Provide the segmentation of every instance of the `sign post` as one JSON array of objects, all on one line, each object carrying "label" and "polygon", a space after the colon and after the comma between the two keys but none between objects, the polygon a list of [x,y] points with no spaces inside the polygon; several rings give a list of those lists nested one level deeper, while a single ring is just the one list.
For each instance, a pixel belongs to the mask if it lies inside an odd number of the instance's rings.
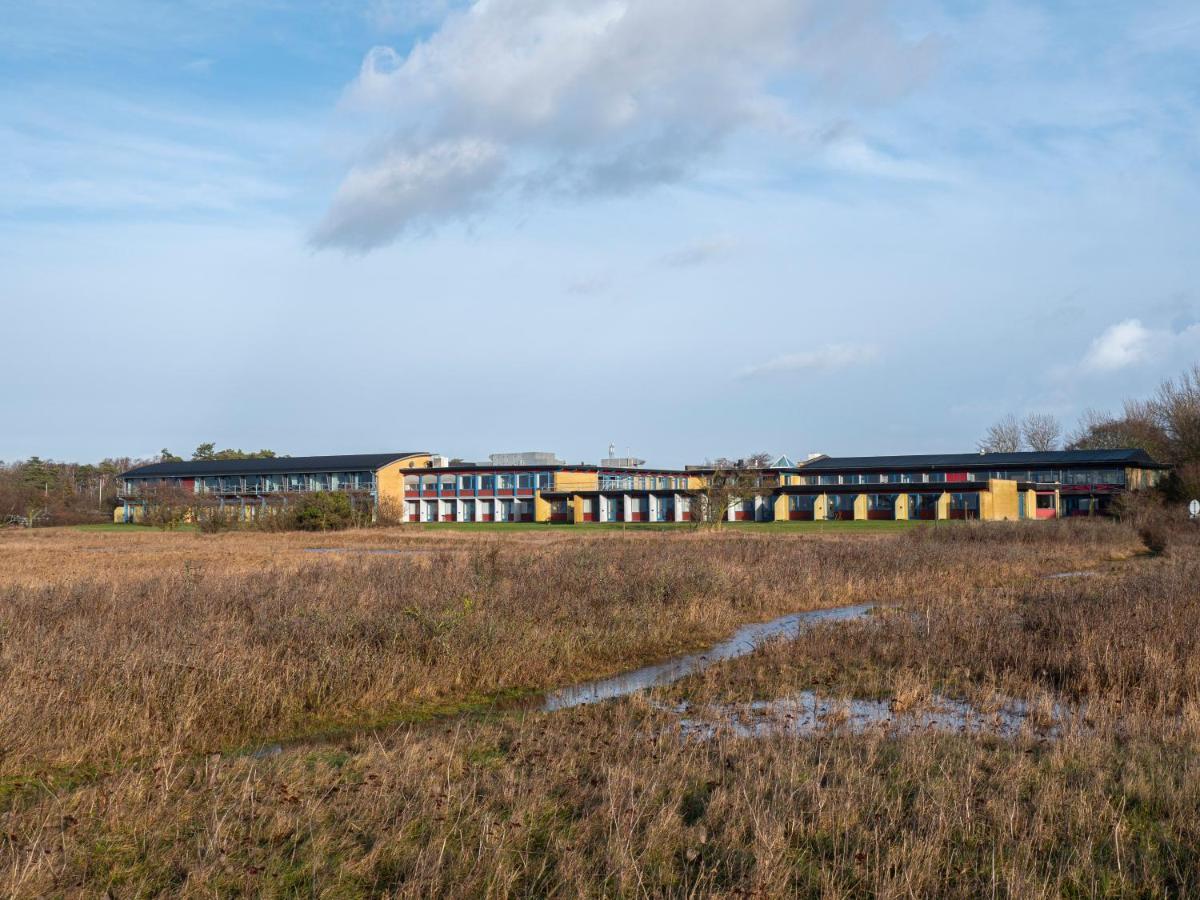
[{"label": "sign post", "polygon": [[1200,500],[1193,499],[1189,504],[1188,508],[1190,516],[1190,518],[1195,519],[1200,518]]}]

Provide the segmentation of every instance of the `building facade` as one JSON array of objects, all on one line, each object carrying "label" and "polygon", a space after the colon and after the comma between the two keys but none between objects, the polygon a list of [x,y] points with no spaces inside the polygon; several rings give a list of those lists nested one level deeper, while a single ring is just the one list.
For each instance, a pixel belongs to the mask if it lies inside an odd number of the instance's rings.
[{"label": "building facade", "polygon": [[548,454],[494,456],[489,463],[451,463],[429,452],[156,463],[125,472],[123,499],[114,516],[117,521],[139,522],[157,486],[199,495],[250,519],[259,509],[316,491],[341,491],[404,522],[668,523],[689,521],[700,504],[711,502],[710,485],[724,478],[737,484],[740,495],[721,494],[729,521],[910,520],[974,519],[996,521],[1108,514],[1115,497],[1126,490],[1152,486],[1166,468],[1138,449],[1031,453],[858,457],[815,457],[798,464],[784,457],[765,468],[720,470],[704,466],[681,469],[649,469],[640,466],[565,464]]}]

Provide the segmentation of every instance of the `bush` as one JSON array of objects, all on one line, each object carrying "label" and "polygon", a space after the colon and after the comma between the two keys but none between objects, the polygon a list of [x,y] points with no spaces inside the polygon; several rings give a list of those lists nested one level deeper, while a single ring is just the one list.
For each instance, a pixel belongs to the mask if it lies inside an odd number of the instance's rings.
[{"label": "bush", "polygon": [[352,526],[355,522],[354,508],[348,495],[337,492],[316,492],[305,497],[291,509],[292,526],[298,530],[313,531],[341,530]]},{"label": "bush", "polygon": [[234,517],[226,511],[214,506],[207,506],[196,509],[196,519],[198,528],[202,533],[213,534],[230,530],[235,526]]},{"label": "bush", "polygon": [[1168,531],[1165,521],[1148,520],[1142,524],[1137,529],[1139,537],[1150,552],[1160,554],[1166,550],[1168,543]]}]

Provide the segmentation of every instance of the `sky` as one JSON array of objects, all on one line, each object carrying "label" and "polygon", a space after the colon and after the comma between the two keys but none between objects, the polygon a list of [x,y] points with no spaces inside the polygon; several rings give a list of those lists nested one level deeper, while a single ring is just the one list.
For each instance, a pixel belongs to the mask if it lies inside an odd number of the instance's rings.
[{"label": "sky", "polygon": [[31,0],[8,4],[0,28],[0,457],[82,460],[188,451],[200,443],[301,454],[428,450],[473,460],[497,451],[552,450],[568,461],[596,461],[609,447],[667,466],[726,456],[970,451],[989,424],[1007,413],[1054,413],[1069,427],[1085,409],[1112,410],[1200,358],[1200,14],[1193,0],[986,2],[979,0],[204,0]]}]

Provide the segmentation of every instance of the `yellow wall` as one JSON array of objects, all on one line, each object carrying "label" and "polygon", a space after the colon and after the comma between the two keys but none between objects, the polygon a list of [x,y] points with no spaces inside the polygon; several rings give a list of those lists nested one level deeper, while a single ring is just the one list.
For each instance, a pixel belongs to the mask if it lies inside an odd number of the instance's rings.
[{"label": "yellow wall", "polygon": [[534,504],[535,522],[549,522],[551,515],[551,507],[549,501],[543,499],[541,491],[535,491],[534,498]]},{"label": "yellow wall", "polygon": [[992,521],[1016,521],[1019,517],[1019,510],[1017,482],[1010,480],[989,479],[989,490],[981,495],[980,512],[981,519]]},{"label": "yellow wall", "polygon": [[584,524],[584,498],[577,494],[572,497],[572,504],[573,522],[576,524]]},{"label": "yellow wall", "polygon": [[789,499],[787,494],[780,494],[775,498],[774,509],[774,519],[777,521],[787,521],[789,518]]},{"label": "yellow wall", "polygon": [[868,519],[868,496],[865,494],[859,494],[855,496],[853,510],[855,520],[864,520]]},{"label": "yellow wall", "polygon": [[819,520],[823,520],[827,517],[828,511],[828,498],[826,494],[820,494],[815,498],[814,505],[814,519]]},{"label": "yellow wall", "polygon": [[1129,467],[1125,469],[1126,485],[1131,490],[1135,490],[1152,487],[1156,485],[1164,473],[1162,470],[1146,469],[1134,467]]},{"label": "yellow wall", "polygon": [[949,493],[943,492],[938,498],[936,508],[936,518],[940,520],[949,519],[951,497]]},{"label": "yellow wall", "polygon": [[598,472],[564,470],[554,472],[554,487],[556,491],[593,491],[598,490]]},{"label": "yellow wall", "polygon": [[705,488],[708,480],[705,476],[696,474],[689,474],[687,477],[687,490],[701,490]]},{"label": "yellow wall", "polygon": [[901,493],[896,497],[895,508],[895,518],[898,520],[907,520],[909,517],[909,495],[906,493]]},{"label": "yellow wall", "polygon": [[413,469],[426,469],[431,458],[428,454],[420,454],[399,459],[379,469],[375,472],[378,499],[381,503],[402,504],[404,496],[404,475]]}]

